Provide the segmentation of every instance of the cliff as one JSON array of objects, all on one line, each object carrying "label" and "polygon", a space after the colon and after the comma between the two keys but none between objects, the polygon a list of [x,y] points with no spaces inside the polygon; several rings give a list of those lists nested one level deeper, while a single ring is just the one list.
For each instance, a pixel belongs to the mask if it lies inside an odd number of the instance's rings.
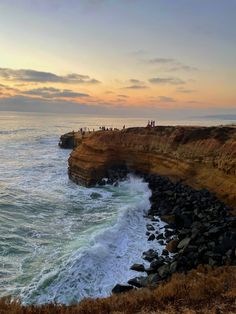
[{"label": "cliff", "polygon": [[131,128],[119,131],[100,131],[92,133],[89,137],[85,137],[80,140],[77,147],[72,152],[69,159],[69,176],[74,182],[89,186],[95,184],[104,177],[108,176],[108,170],[114,167],[126,167],[131,171],[139,171],[137,172],[165,175],[174,180],[182,180],[189,185],[195,188],[207,188],[216,194],[227,203],[236,207],[236,127],[203,127],[159,126],[154,128]]}]

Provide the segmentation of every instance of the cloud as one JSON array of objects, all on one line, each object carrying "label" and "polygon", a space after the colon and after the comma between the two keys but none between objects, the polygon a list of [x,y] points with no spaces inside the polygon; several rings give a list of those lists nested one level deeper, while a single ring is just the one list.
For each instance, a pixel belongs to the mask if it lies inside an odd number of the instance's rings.
[{"label": "cloud", "polygon": [[147,89],[148,87],[144,85],[131,85],[123,88],[126,89],[131,89],[136,90],[143,89]]},{"label": "cloud", "polygon": [[182,93],[187,93],[185,94],[193,93],[196,91],[194,90],[181,87],[178,87],[176,90],[177,92]]},{"label": "cloud", "polygon": [[148,63],[155,64],[168,64],[172,63],[171,64],[175,62],[175,60],[171,58],[155,58],[147,60]]},{"label": "cloud", "polygon": [[166,96],[159,96],[159,100],[162,102],[175,102],[176,100],[174,98]]},{"label": "cloud", "polygon": [[184,82],[182,79],[171,77],[166,78],[160,77],[154,77],[156,78],[151,78],[150,77],[149,82],[153,84],[166,85],[164,84],[173,85],[180,85],[185,84],[185,80]]},{"label": "cloud", "polygon": [[0,78],[10,81],[34,82],[43,83],[47,82],[60,83],[67,83],[86,84],[84,83],[91,84],[96,84],[100,83],[99,81],[87,75],[83,75],[74,73],[63,76],[58,75],[54,73],[48,72],[38,71],[30,69],[21,69],[17,70],[8,68],[0,68]]},{"label": "cloud", "polygon": [[18,92],[19,90],[13,87],[8,86],[3,84],[0,84],[0,91],[2,92],[3,91]]},{"label": "cloud", "polygon": [[154,58],[146,60],[145,61],[146,63],[160,65],[165,67],[165,70],[170,71],[178,71],[180,70],[189,72],[198,70],[196,67],[190,66],[178,61],[178,60],[171,58],[162,58],[156,57],[158,58]]},{"label": "cloud", "polygon": [[42,88],[38,88],[25,91],[23,93],[28,95],[39,96],[43,98],[78,98],[89,97],[90,95],[86,93],[83,93],[75,92],[71,90],[67,89],[63,89],[63,90],[51,87],[46,87]]},{"label": "cloud", "polygon": [[129,98],[129,96],[121,94],[116,95],[121,98]]},{"label": "cloud", "polygon": [[143,82],[137,79],[130,79],[129,82],[133,84],[143,84]]},{"label": "cloud", "polygon": [[66,101],[62,99],[52,99],[48,100],[40,98],[35,98],[28,96],[18,95],[4,98],[0,98],[0,110],[9,111],[32,112],[47,112],[76,113],[76,112],[83,113],[95,113],[100,111],[105,112],[105,108],[84,104],[78,102],[72,101]]}]

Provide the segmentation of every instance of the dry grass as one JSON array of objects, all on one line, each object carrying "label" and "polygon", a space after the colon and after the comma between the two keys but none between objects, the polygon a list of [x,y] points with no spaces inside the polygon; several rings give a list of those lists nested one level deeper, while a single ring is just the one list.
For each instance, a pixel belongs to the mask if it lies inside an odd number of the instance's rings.
[{"label": "dry grass", "polygon": [[214,269],[200,267],[196,270],[191,271],[187,275],[181,274],[175,274],[170,281],[153,290],[149,289],[144,289],[119,295],[114,295],[108,298],[95,300],[85,299],[77,305],[67,307],[59,305],[31,306],[26,307],[22,306],[16,301],[12,302],[8,299],[4,299],[0,300],[0,314],[52,314],[106,314],[110,313],[117,314],[131,314],[135,313],[146,314],[169,313],[167,314],[178,313],[191,314],[196,313],[209,314],[236,313],[236,267],[221,267]]}]

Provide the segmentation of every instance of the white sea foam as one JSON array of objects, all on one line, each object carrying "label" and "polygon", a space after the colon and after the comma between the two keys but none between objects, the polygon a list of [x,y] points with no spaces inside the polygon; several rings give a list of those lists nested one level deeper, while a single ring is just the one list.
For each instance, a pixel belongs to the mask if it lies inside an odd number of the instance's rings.
[{"label": "white sea foam", "polygon": [[[126,194],[123,198],[127,198],[127,204],[120,207],[118,214],[112,225],[98,230],[92,236],[86,248],[82,248],[70,256],[69,258],[57,271],[53,270],[49,273],[43,273],[35,280],[34,285],[23,291],[24,300],[39,303],[45,303],[55,301],[62,303],[69,303],[76,302],[85,297],[101,297],[108,296],[116,283],[126,283],[128,279],[134,277],[137,273],[130,270],[130,266],[136,262],[144,262],[141,257],[143,251],[152,248],[153,244],[147,241],[145,234],[146,228],[146,221],[143,215],[150,205],[149,201],[150,193],[147,184],[142,181],[142,179],[131,176],[128,180],[119,184],[116,192],[121,193],[125,190]],[[160,251],[162,246],[158,246]],[[154,247],[157,248],[156,242]]]},{"label": "white sea foam", "polygon": [[[42,303],[54,300],[66,303],[80,300],[84,296],[104,296],[109,294],[114,284],[125,281],[138,274],[128,269],[135,262],[143,262],[141,258],[142,252],[154,244],[147,241],[145,234],[145,220],[143,216],[144,211],[148,209],[150,192],[147,186],[141,179],[132,177],[127,181],[123,182],[117,187],[112,186],[98,187],[88,189],[76,185],[68,180],[67,169],[67,161],[70,151],[59,149],[57,144],[60,135],[72,129],[77,129],[81,126],[96,127],[108,123],[96,119],[59,116],[31,115],[15,114],[1,116],[0,147],[0,296],[10,294],[17,297],[22,296],[24,302],[38,302]],[[141,122],[127,121],[126,125],[137,125]],[[113,126],[119,126],[116,118]],[[94,197],[93,193],[99,193],[99,197]],[[125,124],[122,118],[120,126]]]}]

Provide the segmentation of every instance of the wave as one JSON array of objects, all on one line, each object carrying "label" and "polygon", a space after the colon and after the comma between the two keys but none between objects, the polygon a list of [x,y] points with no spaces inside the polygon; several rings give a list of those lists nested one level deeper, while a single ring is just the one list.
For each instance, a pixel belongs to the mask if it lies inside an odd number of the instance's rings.
[{"label": "wave", "polygon": [[[119,194],[119,190],[126,190],[127,193],[123,200],[125,205],[121,206],[115,221],[110,225],[96,230],[96,226],[91,228],[92,235],[87,246],[77,251],[69,257],[57,269],[43,270],[39,274],[27,288],[23,289],[21,296],[24,302],[41,304],[53,302],[68,304],[78,301],[85,297],[104,297],[109,295],[113,286],[117,283],[125,283],[130,278],[138,274],[130,270],[130,266],[136,262],[144,262],[141,258],[142,252],[152,247],[151,243],[146,240],[145,233],[146,231],[144,213],[149,209],[150,205],[149,198],[151,194],[147,184],[137,177],[130,176],[128,180],[120,183],[115,192]],[[159,222],[159,228],[163,227],[163,223]],[[159,246],[160,251],[164,248]]]},{"label": "wave", "polygon": [[15,134],[23,132],[35,131],[35,129],[33,128],[20,128],[22,129],[10,130],[4,130],[0,131],[0,135],[6,135]]}]

